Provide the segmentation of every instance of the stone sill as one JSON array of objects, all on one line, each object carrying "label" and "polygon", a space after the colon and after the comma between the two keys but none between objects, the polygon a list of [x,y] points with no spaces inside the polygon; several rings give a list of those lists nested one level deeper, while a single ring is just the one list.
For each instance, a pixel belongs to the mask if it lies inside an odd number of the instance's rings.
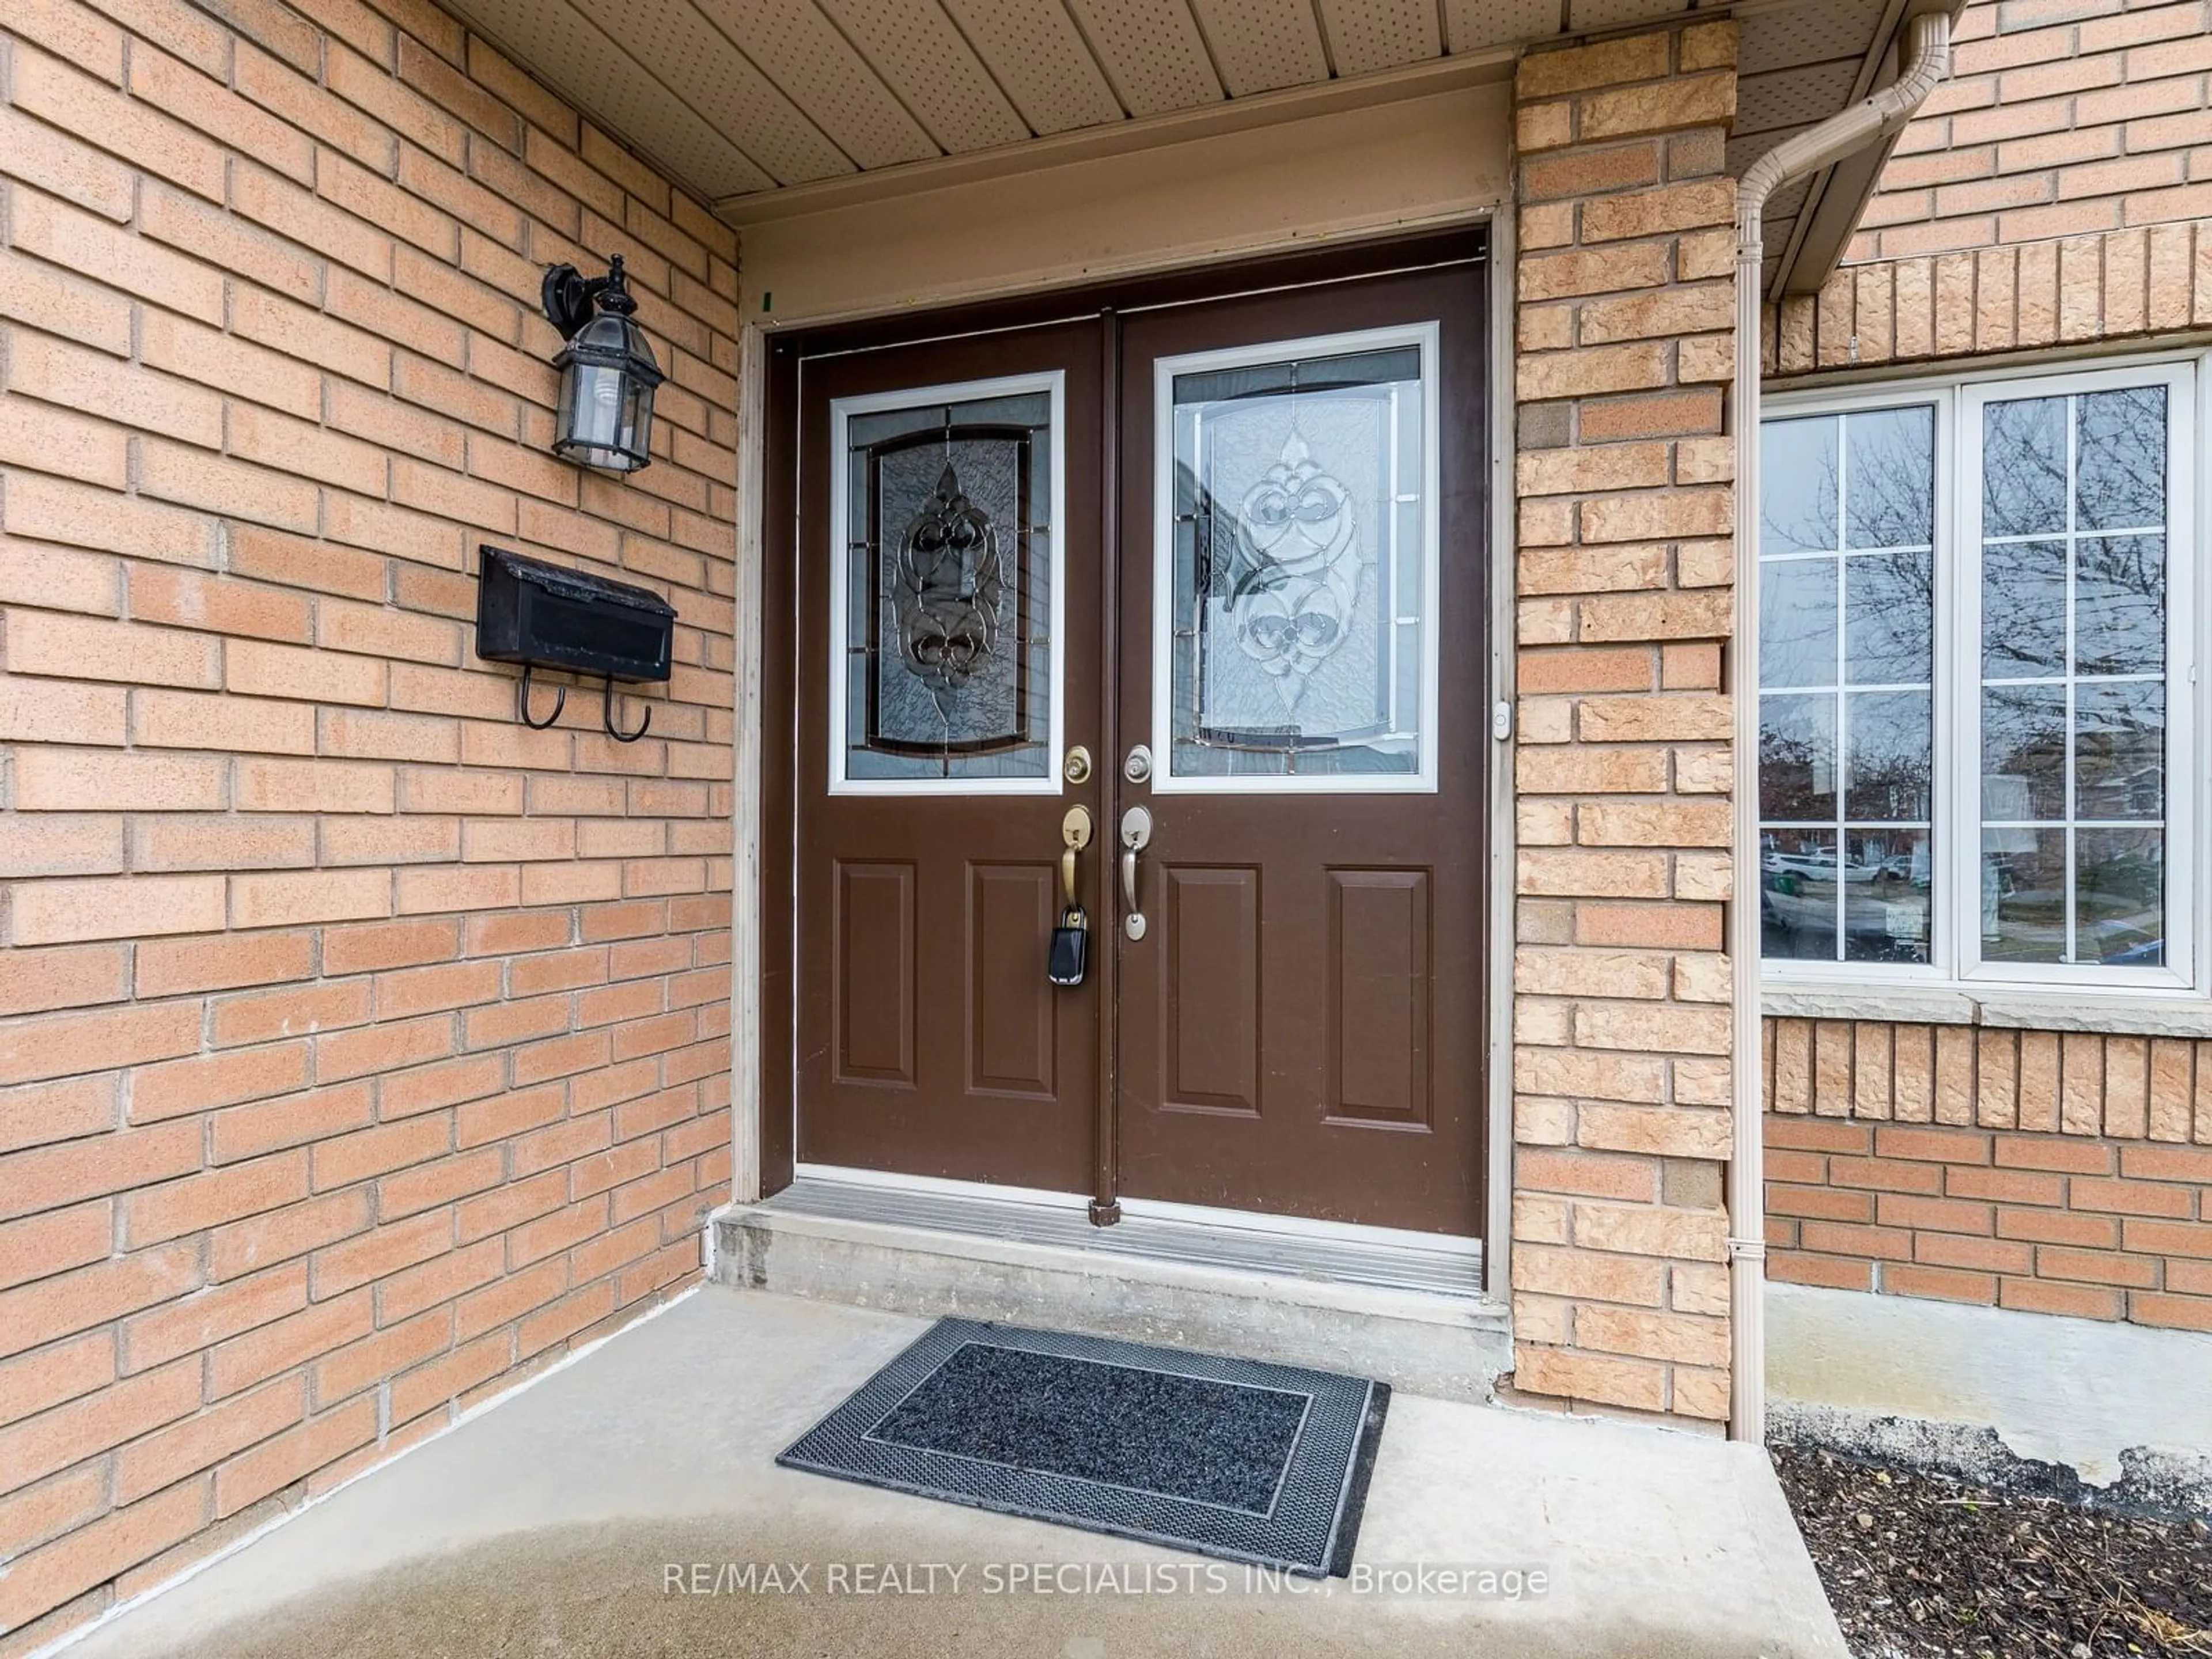
[{"label": "stone sill", "polygon": [[2042,992],[2012,989],[1971,992],[1950,988],[1906,988],[1853,983],[1815,984],[1801,981],[1789,986],[1770,982],[1761,989],[1761,1013],[1767,1017],[1940,1024],[2188,1038],[2212,1036],[2212,1000],[2187,994],[2164,999],[2067,991]]}]

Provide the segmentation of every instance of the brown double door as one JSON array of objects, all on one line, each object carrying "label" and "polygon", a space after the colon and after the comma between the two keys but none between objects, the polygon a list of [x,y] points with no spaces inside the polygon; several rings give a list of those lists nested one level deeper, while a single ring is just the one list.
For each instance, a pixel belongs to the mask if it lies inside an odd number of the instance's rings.
[{"label": "brown double door", "polygon": [[[799,345],[777,363],[795,556],[787,580],[797,631],[770,662],[770,803],[789,810],[788,916],[768,934],[769,1008],[789,1010],[795,1037],[787,1073],[770,1064],[764,1098],[789,1085],[796,1162],[1093,1195],[1095,1215],[1133,1197],[1473,1236],[1482,1218],[1486,700],[1483,273],[1477,244],[1399,259],[1397,270],[1207,298],[1184,289],[1112,296],[1079,320],[945,328],[931,341]],[[1088,816],[1073,874],[1089,933],[1083,983],[1052,984],[1048,954],[1064,914],[1067,820]]]}]

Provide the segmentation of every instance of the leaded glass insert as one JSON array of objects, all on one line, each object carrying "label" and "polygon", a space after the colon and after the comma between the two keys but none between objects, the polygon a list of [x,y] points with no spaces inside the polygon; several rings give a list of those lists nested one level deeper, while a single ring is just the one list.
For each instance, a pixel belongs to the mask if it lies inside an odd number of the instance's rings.
[{"label": "leaded glass insert", "polygon": [[842,708],[836,783],[865,788],[1057,788],[1054,766],[1054,399],[1051,388],[1012,391],[998,386],[950,388],[838,410],[845,460],[836,522],[844,543],[839,651]]},{"label": "leaded glass insert", "polygon": [[1176,360],[1162,364],[1169,476],[1164,542],[1165,787],[1268,785],[1355,788],[1425,787],[1432,714],[1433,457],[1426,331],[1399,331]]}]

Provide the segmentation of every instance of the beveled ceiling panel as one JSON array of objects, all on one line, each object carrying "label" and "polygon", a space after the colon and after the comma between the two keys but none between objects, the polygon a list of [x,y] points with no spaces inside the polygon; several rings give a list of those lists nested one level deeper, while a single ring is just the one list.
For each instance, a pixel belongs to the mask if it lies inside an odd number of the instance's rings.
[{"label": "beveled ceiling panel", "polygon": [[794,184],[856,171],[854,164],[797,106],[743,56],[686,0],[661,4],[635,4],[627,0],[574,0],[578,8],[608,33],[618,32],[653,75],[708,119],[738,139],[748,155],[779,184]]},{"label": "beveled ceiling panel", "polygon": [[[1449,55],[1483,55],[1476,73],[1503,73],[1511,52],[1575,33],[1624,28],[1680,15],[1686,0],[444,0],[616,134],[742,222],[761,217],[742,198],[781,197],[776,215],[851,194],[839,179],[903,166],[952,169],[1019,166],[1011,159],[949,160],[1016,146],[1034,137],[1091,132],[1106,147],[1121,143],[1109,130],[1138,120],[1205,111],[1229,99],[1411,70]],[[1773,0],[1741,15],[1737,118],[1728,155],[1734,172],[1783,133],[1836,113],[1867,81],[1893,0]],[[1769,204],[1768,247],[1791,246],[1792,284],[1830,269],[1870,184],[1841,171]],[[1404,86],[1376,86],[1369,96],[1401,96]]]},{"label": "beveled ceiling panel", "polygon": [[1330,58],[1339,76],[1362,75],[1434,58],[1443,52],[1436,0],[1317,0]]},{"label": "beveled ceiling panel", "polygon": [[1120,104],[1060,0],[944,0],[949,13],[1034,133],[1044,135],[1113,122],[1124,115]]},{"label": "beveled ceiling panel", "polygon": [[1444,25],[1447,50],[1456,54],[1488,47],[1539,40],[1559,32],[1564,0],[1443,0]]},{"label": "beveled ceiling panel", "polygon": [[1069,7],[1121,100],[1133,116],[1152,115],[1218,102],[1224,94],[1187,0],[1067,0]]},{"label": "beveled ceiling panel", "polygon": [[700,112],[670,95],[667,88],[606,33],[568,5],[537,0],[466,0],[470,15],[522,64],[538,65],[592,65],[591,75],[561,77],[574,102],[612,134],[646,149],[694,188],[715,198],[769,190],[776,182]]},{"label": "beveled ceiling panel", "polygon": [[811,0],[693,0],[705,15],[848,156],[862,169],[933,157],[941,153],[934,142]]},{"label": "beveled ceiling panel", "polygon": [[1812,124],[1844,107],[1863,66],[1856,59],[1847,59],[1740,77],[1735,133],[1743,135]]},{"label": "beveled ceiling panel", "polygon": [[823,11],[862,54],[940,148],[948,153],[962,153],[1014,143],[1030,136],[1027,125],[936,0],[817,0]]},{"label": "beveled ceiling panel", "polygon": [[1324,81],[1329,77],[1328,64],[1310,0],[1190,0],[1231,97]]}]

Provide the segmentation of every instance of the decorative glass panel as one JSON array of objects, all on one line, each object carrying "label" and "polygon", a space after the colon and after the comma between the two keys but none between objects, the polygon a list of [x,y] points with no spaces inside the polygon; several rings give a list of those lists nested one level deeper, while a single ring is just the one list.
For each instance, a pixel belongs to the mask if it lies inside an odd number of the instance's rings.
[{"label": "decorative glass panel", "polygon": [[1168,361],[1160,365],[1164,465],[1170,469],[1162,538],[1162,664],[1155,680],[1167,766],[1160,787],[1376,788],[1432,787],[1435,536],[1432,330],[1395,330]]},{"label": "decorative glass panel", "polygon": [[1924,963],[1929,959],[1932,890],[1935,422],[1933,408],[1923,404],[1765,423],[1761,494],[1759,781],[1764,956],[1796,960]]},{"label": "decorative glass panel", "polygon": [[2161,966],[2165,953],[2166,765],[2166,387],[2160,386],[1990,403],[1983,418],[1981,787],[1982,956],[1991,962]]},{"label": "decorative glass panel", "polygon": [[1039,377],[1030,382],[995,382],[841,402],[835,410],[843,459],[834,521],[843,546],[836,640],[839,659],[833,787],[932,793],[1057,789],[1054,494],[1057,380]]}]

